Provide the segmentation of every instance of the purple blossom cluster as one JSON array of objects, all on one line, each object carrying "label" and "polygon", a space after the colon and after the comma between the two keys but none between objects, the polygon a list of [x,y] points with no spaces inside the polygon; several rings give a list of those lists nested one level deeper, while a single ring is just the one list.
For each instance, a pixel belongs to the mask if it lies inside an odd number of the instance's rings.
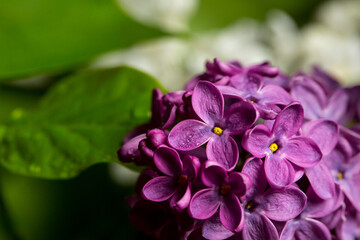
[{"label": "purple blossom cluster", "polygon": [[208,239],[212,240],[227,239],[240,239],[249,240],[262,239],[301,240],[360,239],[360,87],[342,88],[338,82],[318,67],[314,67],[311,74],[300,73],[290,76],[280,73],[278,68],[266,63],[246,67],[237,62],[222,62],[216,59],[206,64],[206,72],[193,78],[182,91],[163,94],[157,89],[153,92],[151,121],[129,133],[118,153],[120,161],[134,163],[145,168],[140,175],[135,188],[136,193],[127,199],[130,208],[130,220],[140,230],[158,239]]}]

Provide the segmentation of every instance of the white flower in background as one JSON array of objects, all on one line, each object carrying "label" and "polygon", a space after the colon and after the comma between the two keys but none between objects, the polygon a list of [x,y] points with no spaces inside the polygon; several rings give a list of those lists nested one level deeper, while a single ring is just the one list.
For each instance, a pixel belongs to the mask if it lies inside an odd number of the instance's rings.
[{"label": "white flower in background", "polygon": [[266,43],[272,52],[273,58],[268,60],[273,64],[281,67],[282,71],[286,71],[288,73],[298,69],[298,66],[293,66],[296,64],[298,56],[299,36],[299,31],[294,20],[290,18],[290,16],[283,12],[278,10],[272,10],[268,15],[267,20],[263,28],[263,35],[264,43]]},{"label": "white flower in background", "polygon": [[163,30],[171,32],[179,32],[183,31],[188,30],[188,22],[192,15],[196,11],[198,4],[198,0],[117,0],[118,4],[129,14],[135,19],[142,23],[158,27]]},{"label": "white flower in background", "polygon": [[354,85],[360,81],[360,36],[355,34],[347,33],[340,34],[335,32],[331,29],[322,25],[312,25],[303,30],[301,37],[301,44],[300,48],[301,52],[298,54],[303,58],[302,67],[307,69],[314,64],[321,66],[335,77],[342,81],[346,85]]},{"label": "white flower in background", "polygon": [[198,35],[188,40],[174,37],[168,37],[155,40],[140,44],[128,49],[114,52],[104,55],[93,62],[92,67],[98,68],[105,67],[111,67],[125,64],[146,72],[154,76],[164,85],[166,89],[173,91],[183,88],[185,83],[193,76],[200,73],[204,70],[204,65],[206,60],[212,60],[215,56],[225,61],[239,60],[245,64],[259,63],[267,59],[273,59],[271,52],[262,42],[261,26],[257,21],[245,19],[232,25],[227,28]]},{"label": "white flower in background", "polygon": [[221,30],[211,31],[207,33],[195,36],[192,41],[189,41],[189,50],[185,58],[185,66],[190,76],[203,72],[205,60],[211,60],[216,57],[224,61],[238,60],[246,65],[261,62],[267,59],[273,59],[272,52],[262,41],[262,25],[257,21],[249,19],[243,19]]},{"label": "white flower in background", "polygon": [[185,56],[188,51],[188,43],[184,40],[172,37],[168,37],[139,44],[126,50],[121,50],[104,55],[99,58],[93,63],[93,67],[113,67],[121,65],[127,65],[143,71],[155,77],[169,90],[182,89],[184,84],[189,79],[183,79],[184,74],[183,63]]},{"label": "white flower in background", "polygon": [[359,34],[360,28],[360,0],[347,0],[345,1],[330,1],[323,4],[317,13],[317,18],[320,23],[326,25],[330,28],[339,32],[347,32],[353,33],[357,31]]},{"label": "white flower in background", "polygon": [[302,29],[300,37],[299,55],[298,57],[301,61],[301,67],[306,68],[315,63],[321,66],[341,81],[346,85],[354,85],[360,82],[360,1],[333,1],[325,3],[319,10],[317,14],[318,21],[309,25]]}]

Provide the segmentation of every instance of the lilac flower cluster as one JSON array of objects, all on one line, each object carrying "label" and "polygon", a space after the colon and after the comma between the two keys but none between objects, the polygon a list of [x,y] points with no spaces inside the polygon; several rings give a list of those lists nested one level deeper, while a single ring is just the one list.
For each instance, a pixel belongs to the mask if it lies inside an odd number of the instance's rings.
[{"label": "lilac flower cluster", "polygon": [[136,193],[127,199],[131,208],[130,220],[140,230],[158,239],[242,239],[246,240],[265,239],[307,239],[360,239],[360,87],[342,88],[336,80],[316,66],[311,74],[298,73],[293,76],[287,76],[268,63],[246,67],[237,62],[222,62],[217,59],[206,64],[206,72],[194,78],[186,85],[185,90],[163,94],[158,90],[153,91],[151,123],[139,127],[128,134],[118,152],[119,159],[124,162],[131,162],[147,168],[141,173],[135,188]]}]

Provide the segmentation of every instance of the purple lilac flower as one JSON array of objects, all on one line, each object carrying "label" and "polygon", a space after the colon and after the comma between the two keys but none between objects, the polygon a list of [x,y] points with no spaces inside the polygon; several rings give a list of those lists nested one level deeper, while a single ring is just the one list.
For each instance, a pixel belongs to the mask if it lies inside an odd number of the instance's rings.
[{"label": "purple lilac flower", "polygon": [[201,176],[203,184],[208,187],[197,192],[191,200],[189,207],[189,212],[192,217],[202,220],[210,218],[219,210],[220,221],[224,227],[231,231],[238,231],[242,229],[244,221],[243,213],[240,202],[238,197],[244,195],[247,189],[251,184],[251,182],[247,176],[241,173],[233,172],[229,174],[221,166],[211,165],[204,168]]},{"label": "purple lilac flower", "polygon": [[340,138],[337,146],[328,156],[324,157],[324,161],[330,169],[336,184],[339,184],[342,190],[353,206],[360,212],[360,157],[360,152],[353,156],[349,155],[351,152],[351,147],[348,143],[346,139]]},{"label": "purple lilac flower", "polygon": [[242,199],[244,203],[243,206],[245,213],[245,223],[242,235],[244,240],[263,239],[278,239],[278,234],[274,224],[269,220],[282,221],[286,221],[291,219],[298,215],[304,208],[306,201],[306,196],[301,190],[293,186],[288,186],[280,190],[271,188],[265,191],[266,184],[263,163],[260,159],[254,158],[250,158],[244,165],[242,172],[250,176],[250,179],[254,182],[253,185]]},{"label": "purple lilac flower", "polygon": [[250,103],[244,102],[238,102],[233,104],[224,111],[224,99],[217,87],[209,82],[200,81],[194,89],[192,97],[192,105],[195,112],[202,121],[191,119],[182,121],[175,126],[169,134],[168,140],[170,145],[176,149],[183,151],[188,151],[199,147],[207,142],[206,152],[209,160],[217,162],[227,170],[232,170],[235,166],[238,160],[238,147],[235,141],[230,135],[240,134],[253,125],[257,118],[257,114],[255,109]]},{"label": "purple lilac flower", "polygon": [[327,240],[331,240],[331,234],[329,228],[323,223],[315,218],[320,218],[325,216],[336,210],[340,205],[343,201],[343,196],[339,187],[336,190],[336,197],[325,200],[319,198],[312,188],[310,187],[307,192],[307,200],[306,206],[301,214],[297,217],[288,221],[284,227],[281,233],[280,240],[289,240],[296,239],[303,240],[312,239]]},{"label": "purple lilac flower", "polygon": [[142,194],[145,199],[157,202],[166,201],[164,200],[170,199],[170,206],[176,210],[181,211],[187,207],[191,198],[191,183],[196,177],[199,170],[200,164],[199,160],[193,156],[185,155],[182,160],[175,150],[165,146],[161,146],[156,151],[154,155],[154,162],[156,166],[165,176],[155,177],[143,186]]},{"label": "purple lilac flower", "polygon": [[266,119],[274,119],[281,110],[281,106],[286,106],[292,101],[292,97],[283,88],[276,85],[269,85],[263,86],[262,82],[262,78],[255,83],[249,83],[255,80],[252,78],[245,78],[243,85],[249,86],[244,89],[241,85],[241,90],[237,89],[230,86],[218,86],[219,90],[226,96],[232,97],[236,97],[242,99],[246,99],[253,104],[258,111],[261,118]]},{"label": "purple lilac flower", "polygon": [[306,202],[306,195],[301,190],[294,186],[288,186],[282,189],[271,189],[266,190],[266,179],[262,161],[257,158],[249,158],[246,162],[241,173],[247,174],[250,178],[253,184],[248,190],[245,196],[241,198],[243,205],[242,205],[245,217],[244,227],[242,232],[233,236],[231,239],[239,239],[240,236],[244,240],[269,239],[267,240],[279,239],[278,232],[272,220],[279,221],[287,221],[295,217],[300,214],[304,207]]},{"label": "purple lilac flower", "polygon": [[310,168],[318,164],[322,157],[321,151],[314,141],[309,138],[295,135],[299,130],[302,124],[303,118],[303,107],[298,103],[294,102],[281,111],[277,117],[271,130],[265,125],[258,125],[246,132],[241,145],[254,156],[258,158],[266,157],[264,166],[267,179],[272,187],[283,187],[289,185],[295,181],[295,170],[293,164],[301,168]]}]

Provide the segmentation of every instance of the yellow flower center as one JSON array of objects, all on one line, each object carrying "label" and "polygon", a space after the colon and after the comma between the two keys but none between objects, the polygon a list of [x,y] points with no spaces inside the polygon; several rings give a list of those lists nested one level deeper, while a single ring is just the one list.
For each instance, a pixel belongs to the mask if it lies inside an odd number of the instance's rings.
[{"label": "yellow flower center", "polygon": [[272,143],[269,147],[269,150],[270,148],[272,152],[276,152],[278,149],[278,145],[276,143]]},{"label": "yellow flower center", "polygon": [[220,136],[222,134],[223,130],[222,129],[218,127],[214,127],[213,130],[214,133]]},{"label": "yellow flower center", "polygon": [[343,174],[340,172],[337,173],[337,178],[338,180],[342,180],[343,178]]},{"label": "yellow flower center", "polygon": [[247,206],[246,204],[246,209],[250,209],[254,206],[254,202],[253,201],[249,201],[251,202],[248,202]]}]

